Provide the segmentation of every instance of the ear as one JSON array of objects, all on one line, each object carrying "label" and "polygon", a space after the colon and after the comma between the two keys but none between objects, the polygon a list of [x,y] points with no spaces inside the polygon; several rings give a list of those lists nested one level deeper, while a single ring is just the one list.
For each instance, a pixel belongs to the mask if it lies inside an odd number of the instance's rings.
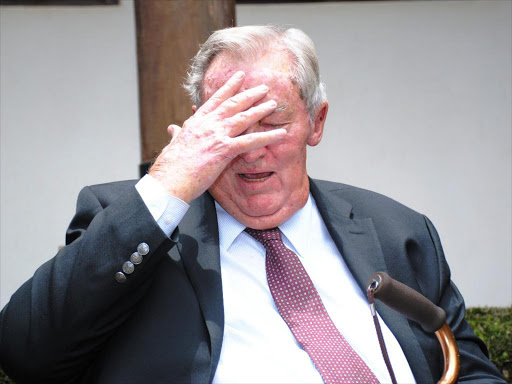
[{"label": "ear", "polygon": [[307,144],[310,146],[315,146],[319,144],[322,138],[326,118],[328,110],[328,101],[323,102],[315,114],[314,120],[312,124],[312,128],[309,138],[308,136]]},{"label": "ear", "polygon": [[196,105],[192,105],[192,110],[193,114],[195,114],[197,110],[197,106]]}]

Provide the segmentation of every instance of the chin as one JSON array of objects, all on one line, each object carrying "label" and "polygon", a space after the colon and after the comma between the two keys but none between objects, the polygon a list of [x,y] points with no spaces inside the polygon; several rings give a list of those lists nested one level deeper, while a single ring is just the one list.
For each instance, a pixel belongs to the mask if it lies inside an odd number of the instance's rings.
[{"label": "chin", "polygon": [[254,229],[261,230],[273,228],[277,227],[283,223],[288,218],[278,213],[270,215],[254,216],[243,214],[239,217],[237,217],[238,221],[247,227]]},{"label": "chin", "polygon": [[259,217],[272,215],[281,210],[284,205],[283,202],[277,201],[273,198],[269,199],[269,196],[254,195],[249,197],[244,201],[239,204],[235,204],[244,214],[255,217]]},{"label": "chin", "polygon": [[241,223],[248,227],[255,229],[267,229],[276,227],[280,225],[288,219],[307,202],[309,187],[301,189],[296,193],[290,195],[274,190],[272,192],[251,194],[237,193],[233,190],[226,190],[214,185],[210,190],[210,193],[219,204],[231,215]]}]

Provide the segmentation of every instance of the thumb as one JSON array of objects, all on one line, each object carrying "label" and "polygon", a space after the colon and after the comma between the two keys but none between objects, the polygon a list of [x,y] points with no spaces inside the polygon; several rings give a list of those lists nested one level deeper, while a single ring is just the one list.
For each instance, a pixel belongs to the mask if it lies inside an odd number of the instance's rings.
[{"label": "thumb", "polygon": [[168,134],[170,138],[171,142],[176,138],[181,130],[181,129],[182,128],[177,125],[172,124],[168,126],[167,131]]}]

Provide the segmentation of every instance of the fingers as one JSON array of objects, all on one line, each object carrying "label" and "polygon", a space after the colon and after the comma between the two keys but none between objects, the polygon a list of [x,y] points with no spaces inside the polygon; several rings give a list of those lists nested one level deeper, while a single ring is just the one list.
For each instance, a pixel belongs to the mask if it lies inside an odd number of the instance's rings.
[{"label": "fingers", "polygon": [[204,103],[197,111],[200,114],[205,114],[209,113],[213,111],[221,104],[226,100],[233,96],[237,93],[241,86],[243,82],[245,75],[243,71],[238,71]]},{"label": "fingers", "polygon": [[222,103],[214,112],[221,118],[225,118],[230,117],[240,112],[244,111],[248,109],[254,104],[263,98],[268,93],[269,89],[266,85],[259,85],[259,86],[246,90],[231,97]]},{"label": "fingers", "polygon": [[269,89],[266,85],[262,85],[237,93],[242,85],[245,75],[241,70],[233,75],[230,79],[209,98],[196,112],[200,115],[205,115],[214,112],[220,119],[228,118],[240,112],[247,110],[255,103],[263,98],[268,93]]},{"label": "fingers", "polygon": [[226,123],[228,134],[233,137],[241,134],[251,126],[266,116],[270,114],[276,109],[277,105],[276,101],[270,100],[266,102],[253,107],[249,109],[239,113],[235,115],[230,118],[226,119]]},{"label": "fingers", "polygon": [[266,132],[252,133],[240,136],[233,139],[233,151],[239,154],[246,152],[272,144],[277,142],[281,140],[286,136],[287,132],[284,128],[281,128]]}]

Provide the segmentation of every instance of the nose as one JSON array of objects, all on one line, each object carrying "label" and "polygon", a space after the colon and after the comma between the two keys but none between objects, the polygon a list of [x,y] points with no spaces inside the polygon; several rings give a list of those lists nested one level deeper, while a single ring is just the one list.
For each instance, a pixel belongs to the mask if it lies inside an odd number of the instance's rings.
[{"label": "nose", "polygon": [[[265,156],[267,149],[266,147],[260,147],[241,154],[239,156],[247,163],[253,163],[257,161],[259,159]],[[260,131],[259,122],[250,126],[244,133],[245,134],[253,133],[258,132]]]},{"label": "nose", "polygon": [[241,158],[247,163],[253,163],[262,158],[265,156],[267,150],[266,147],[260,147],[241,154],[238,156]]}]

